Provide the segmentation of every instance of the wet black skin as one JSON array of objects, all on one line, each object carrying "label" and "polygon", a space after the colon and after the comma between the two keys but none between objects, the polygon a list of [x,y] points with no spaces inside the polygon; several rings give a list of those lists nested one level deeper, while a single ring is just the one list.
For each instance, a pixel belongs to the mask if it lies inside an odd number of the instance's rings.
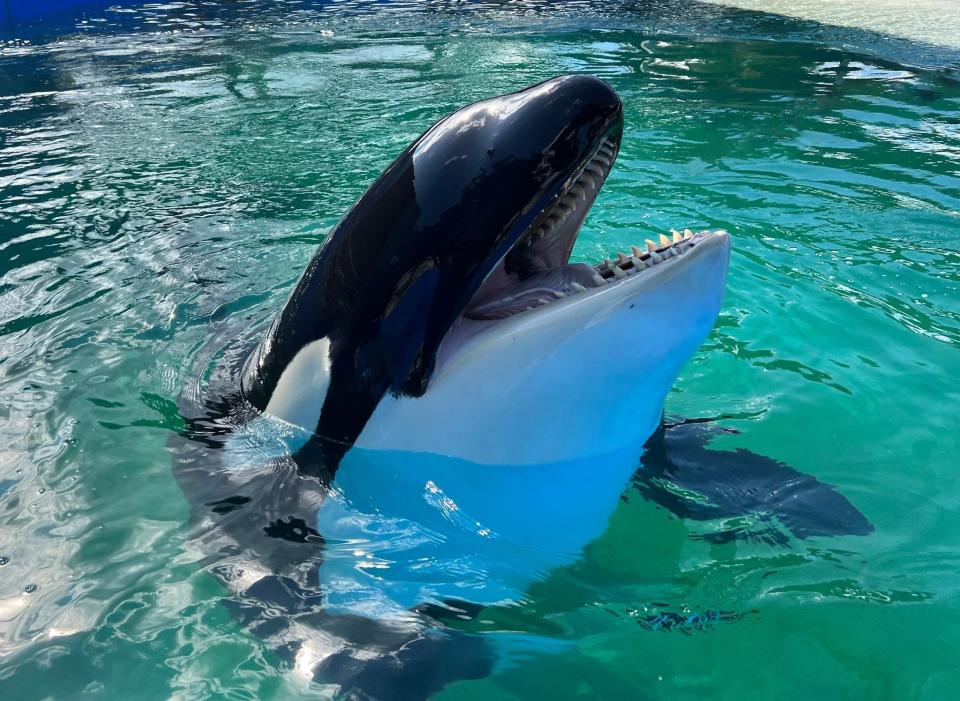
[{"label": "wet black skin", "polygon": [[[242,391],[254,407],[264,409],[284,369],[305,345],[325,337],[330,341],[331,381],[315,433],[323,438],[324,453],[346,450],[353,443],[385,393],[420,396],[427,388],[439,344],[487,275],[535,225],[607,138],[619,144],[622,128],[622,105],[616,93],[598,78],[565,75],[512,94],[477,102],[445,117],[412,143],[385,171],[335,227],[310,262],[292,294],[243,371]],[[506,259],[507,269],[523,278],[528,261],[516,250]],[[323,455],[333,463],[338,455]]]}]

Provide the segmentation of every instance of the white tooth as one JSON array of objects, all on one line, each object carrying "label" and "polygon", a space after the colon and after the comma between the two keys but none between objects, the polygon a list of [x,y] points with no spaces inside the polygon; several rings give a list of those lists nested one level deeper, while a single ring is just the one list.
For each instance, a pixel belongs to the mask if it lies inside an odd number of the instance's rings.
[{"label": "white tooth", "polygon": [[645,268],[643,261],[639,257],[635,256],[631,258],[631,262],[635,270],[639,271]]},{"label": "white tooth", "polygon": [[648,252],[653,252],[655,251],[657,246],[654,242],[649,239],[646,239],[645,242]]},{"label": "white tooth", "polygon": [[683,240],[681,235],[678,231],[672,230],[672,240],[674,244],[679,243]]},{"label": "white tooth", "polygon": [[623,269],[618,266],[620,265],[614,265],[612,268],[615,278],[622,278],[627,277],[627,273]]},{"label": "white tooth", "polygon": [[631,249],[635,257],[639,258],[642,254],[643,256],[643,251],[638,247],[634,245],[635,246],[631,246]]},{"label": "white tooth", "polygon": [[670,241],[665,235],[661,234],[659,237],[660,246],[662,247],[666,247],[670,245]]},{"label": "white tooth", "polygon": [[684,232],[684,239],[691,239],[693,236],[693,232],[689,229],[685,229]]},{"label": "white tooth", "polygon": [[572,281],[571,286],[577,293],[584,292],[586,291],[586,288],[581,284],[577,282],[573,282]]},{"label": "white tooth", "polygon": [[598,150],[611,158],[614,154],[614,150],[609,143],[603,143]]},{"label": "white tooth", "polygon": [[553,293],[556,299],[562,299],[566,297],[567,295],[563,292],[558,290],[554,290]]},{"label": "white tooth", "polygon": [[539,298],[538,302],[539,301],[542,304],[546,304],[550,303],[551,300],[547,298]]},{"label": "white tooth", "polygon": [[605,171],[598,165],[592,162],[586,167],[585,172],[591,173],[597,177],[602,179],[605,175]]},{"label": "white tooth", "polygon": [[629,256],[624,253],[618,251],[617,255],[618,263],[622,264],[621,265],[625,263],[629,260]]},{"label": "white tooth", "polygon": [[571,188],[571,193],[576,195],[580,197],[584,202],[586,198],[586,192],[582,185],[576,184]]},{"label": "white tooth", "polygon": [[607,284],[605,279],[597,273],[592,273],[592,279],[596,286],[602,286]]},{"label": "white tooth", "polygon": [[606,157],[598,153],[594,158],[594,162],[595,161],[601,164],[608,169],[611,167],[611,161]]},{"label": "white tooth", "polygon": [[581,181],[585,184],[589,185],[591,188],[596,189],[596,182],[593,178],[588,172],[584,171],[581,175],[579,179]]},{"label": "white tooth", "polygon": [[651,250],[650,253],[650,258],[655,262],[653,263],[658,263],[663,262],[664,259],[662,255],[661,255],[655,251]]}]

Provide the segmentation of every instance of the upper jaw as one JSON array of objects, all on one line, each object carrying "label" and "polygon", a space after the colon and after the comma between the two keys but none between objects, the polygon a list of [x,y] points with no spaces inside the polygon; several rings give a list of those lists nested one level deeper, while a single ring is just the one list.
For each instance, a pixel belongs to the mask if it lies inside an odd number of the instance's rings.
[{"label": "upper jaw", "polygon": [[581,166],[574,170],[553,202],[547,206],[513,251],[522,252],[525,245],[528,249],[540,271],[552,270],[567,263],[584,220],[605,182],[617,157],[619,149],[619,136],[606,136],[600,140],[592,154]]},{"label": "upper jaw", "polygon": [[629,253],[618,253],[616,259],[605,260],[593,265],[582,263],[570,264],[568,260],[585,217],[600,191],[616,159],[619,147],[619,133],[602,137],[593,152],[580,167],[575,169],[557,195],[484,282],[465,308],[462,317],[472,321],[493,321],[531,312],[563,300],[610,286],[616,286],[638,278],[650,283],[691,251],[710,243],[729,242],[725,231],[671,231],[670,236],[660,235],[658,241],[646,240],[644,246],[632,246]]},{"label": "upper jaw", "polygon": [[544,209],[501,262],[497,264],[465,308],[463,316],[475,320],[500,319],[574,292],[577,288],[592,285],[592,273],[585,265],[569,265],[568,261],[584,220],[611,170],[619,148],[619,138],[617,133],[601,138],[591,155],[572,171],[558,193]]}]

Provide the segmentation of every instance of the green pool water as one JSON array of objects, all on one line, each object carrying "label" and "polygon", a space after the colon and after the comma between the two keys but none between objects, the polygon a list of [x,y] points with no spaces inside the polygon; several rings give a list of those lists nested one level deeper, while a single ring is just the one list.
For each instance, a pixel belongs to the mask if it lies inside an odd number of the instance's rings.
[{"label": "green pool water", "polygon": [[[588,72],[608,80],[624,100],[626,126],[620,157],[579,238],[573,257],[586,262],[672,228],[727,228],[734,240],[727,296],[716,329],[680,377],[665,407],[672,416],[721,418],[711,448],[765,455],[833,486],[874,524],[870,535],[714,542],[703,536],[738,523],[682,520],[628,486],[605,531],[574,564],[551,572],[529,589],[525,603],[491,613],[485,632],[529,633],[557,643],[530,650],[484,679],[452,683],[438,699],[954,699],[960,696],[960,208],[960,54],[787,19],[678,2],[624,6],[452,5],[410,8],[263,2],[214,7],[181,3],[96,13],[55,35],[0,44],[0,563],[0,696],[4,699],[320,699],[323,690],[297,681],[271,646],[243,629],[220,603],[227,594],[188,547],[189,507],[172,474],[167,439],[180,428],[176,402],[196,357],[213,336],[271,317],[330,226],[404,146],[438,118],[465,103],[568,72]],[[657,609],[736,614],[700,625],[662,629],[642,624]]]}]

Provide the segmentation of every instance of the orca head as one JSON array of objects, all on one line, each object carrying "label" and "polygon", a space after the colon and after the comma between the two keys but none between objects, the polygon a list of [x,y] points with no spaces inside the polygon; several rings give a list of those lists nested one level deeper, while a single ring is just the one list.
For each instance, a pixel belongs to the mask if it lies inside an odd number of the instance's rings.
[{"label": "orca head", "polygon": [[[547,426],[555,409],[581,416],[592,437],[611,412],[594,412],[582,383],[609,385],[642,371],[660,379],[649,387],[626,385],[659,407],[680,366],[700,344],[714,321],[722,294],[729,244],[724,232],[692,234],[595,265],[568,262],[581,225],[616,159],[622,132],[622,105],[616,93],[599,78],[561,76],[518,92],[474,103],[444,118],[413,142],[384,172],[335,227],[310,262],[286,304],[245,366],[241,389],[252,405],[346,449],[351,445],[447,454],[483,462],[509,462],[510,449],[493,451],[472,446],[502,433],[524,443],[518,463],[563,458],[572,442],[549,437],[561,426]],[[548,405],[562,382],[568,385],[566,401]],[[538,393],[539,397],[517,402],[517,390]],[[620,413],[628,412],[635,401],[622,404]],[[662,299],[676,294],[678,305]],[[621,312],[638,308],[628,320]]]}]

